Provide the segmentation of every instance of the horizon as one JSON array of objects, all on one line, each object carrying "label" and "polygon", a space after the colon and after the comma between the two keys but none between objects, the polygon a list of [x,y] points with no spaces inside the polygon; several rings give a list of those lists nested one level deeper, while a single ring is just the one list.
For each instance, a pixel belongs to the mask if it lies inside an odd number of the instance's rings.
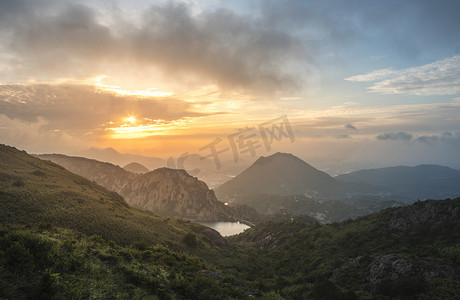
[{"label": "horizon", "polygon": [[[117,164],[115,159],[107,158],[106,160],[102,160],[90,155],[81,154],[69,155],[71,157],[81,157],[109,163],[116,165],[124,169],[127,166],[131,164],[137,164],[147,168],[150,172],[160,168],[181,169],[193,174],[189,174],[200,179],[202,174],[198,175],[200,171],[206,171],[207,174],[201,180],[205,181],[216,174],[211,171],[221,171],[221,173],[226,174],[230,179],[238,175],[243,171],[249,168],[257,161],[262,158],[272,157],[278,154],[289,155],[306,163],[316,169],[324,172],[333,177],[348,174],[353,172],[379,169],[405,167],[413,168],[423,166],[430,166],[445,167],[460,171],[460,169],[455,168],[444,165],[424,163],[413,165],[389,165],[380,167],[368,168],[364,167],[360,169],[348,169],[350,170],[334,168],[331,170],[320,168],[322,167],[313,165],[309,162],[304,160],[293,153],[285,152],[275,152],[265,156],[265,155],[256,156],[251,160],[244,160],[242,163],[240,162],[235,163],[230,159],[223,161],[223,165],[221,168],[217,169],[215,162],[209,164],[212,158],[208,159],[207,164],[202,164],[209,169],[202,170],[198,169],[194,169],[184,162],[183,167],[168,165],[168,159],[174,159],[176,162],[178,158],[172,157],[152,157],[132,154],[130,153],[121,153],[112,147],[104,148],[95,148],[93,147],[86,150],[91,151],[101,151],[99,154],[102,159],[103,153],[101,152],[108,150],[122,156],[126,155],[150,159],[160,159],[164,165],[159,167],[151,168],[146,167],[145,165],[135,160],[124,164]],[[32,155],[62,155],[62,153],[28,153]],[[233,165],[233,168],[228,168],[228,165]],[[217,187],[214,183],[212,187]],[[235,173],[235,170],[240,171]],[[208,174],[209,170],[212,173]],[[198,174],[194,174],[195,171]]]},{"label": "horizon", "polygon": [[366,2],[360,1],[295,1],[287,5],[274,1],[118,1],[104,2],[67,0],[7,1],[0,3],[0,142],[33,153],[58,153],[73,155],[91,148],[101,149],[112,148],[119,152],[177,161],[187,153],[215,159],[218,154],[222,168],[235,168],[238,164],[247,166],[257,158],[279,152],[290,153],[330,175],[345,171],[404,165],[436,164],[460,170],[460,38],[459,1],[407,1]]}]

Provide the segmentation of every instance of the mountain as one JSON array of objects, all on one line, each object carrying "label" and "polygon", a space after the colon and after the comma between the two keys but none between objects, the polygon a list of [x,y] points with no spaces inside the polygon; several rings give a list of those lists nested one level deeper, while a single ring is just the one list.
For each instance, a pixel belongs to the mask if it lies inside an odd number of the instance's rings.
[{"label": "mountain", "polygon": [[294,214],[305,214],[314,217],[323,222],[339,221],[375,212],[385,208],[412,203],[420,199],[440,199],[460,196],[460,171],[446,167],[434,165],[422,165],[414,167],[407,167],[403,166],[359,171],[334,177],[318,170],[291,154],[277,153],[268,157],[261,157],[247,169],[232,179],[217,188],[216,193],[219,199],[227,201],[233,204],[244,204],[252,207],[262,214],[269,214],[281,209],[285,209]]},{"label": "mountain", "polygon": [[100,149],[94,148],[90,148],[86,150],[76,153],[77,156],[80,156],[93,159],[104,162],[108,162],[117,165],[126,165],[132,162],[136,162],[146,167],[151,170],[161,167],[166,166],[166,162],[163,159],[155,157],[148,157],[139,155],[129,154],[122,154],[110,147],[111,148]]},{"label": "mountain", "polygon": [[309,195],[331,195],[337,192],[341,188],[336,180],[324,172],[318,170],[291,154],[283,153],[277,153],[267,157],[261,157],[254,162],[251,166],[235,177],[220,186],[216,189],[216,193],[219,197],[226,198],[230,198],[235,196],[263,194],[282,195],[308,194]]},{"label": "mountain", "polygon": [[[30,225],[37,225],[41,223],[47,223],[57,226],[71,229],[89,235],[99,234],[106,240],[111,240],[123,244],[129,244],[139,240],[143,240],[153,243],[172,243],[181,246],[176,242],[181,240],[186,233],[200,235],[208,230],[177,220],[166,220],[146,211],[131,208],[120,195],[101,186],[94,182],[70,172],[57,164],[31,156],[10,146],[0,145],[0,222]],[[220,238],[206,238],[225,244]],[[76,158],[79,166],[83,165],[84,160]],[[212,237],[216,232],[208,232]]]},{"label": "mountain", "polygon": [[238,213],[217,200],[213,191],[209,189],[205,183],[189,175],[185,170],[162,168],[143,174],[132,173],[118,166],[95,160],[79,157],[73,157],[57,154],[47,154],[37,156],[42,159],[50,160],[64,167],[70,171],[94,181],[108,189],[121,194],[131,206],[147,210],[164,217],[174,217],[197,221],[219,221],[235,219]]},{"label": "mountain", "polygon": [[135,162],[133,162],[123,167],[123,169],[133,173],[136,173],[141,174],[149,172],[149,171],[147,168],[140,164]]},{"label": "mountain", "polygon": [[334,178],[340,181],[348,183],[365,184],[372,187],[374,193],[381,193],[390,196],[408,197],[408,201],[412,202],[418,199],[430,199],[428,198],[440,199],[450,197],[460,196],[460,171],[447,167],[436,165],[420,165],[415,167],[401,166],[363,170],[337,176]]},{"label": "mountain", "polygon": [[175,169],[161,168],[142,175],[127,183],[121,191],[121,194],[128,200],[130,205],[143,209],[157,213],[163,216],[192,219],[190,220],[196,220],[219,221],[228,219],[223,202],[218,202],[213,191],[208,189],[207,184],[191,176],[184,170]]}]

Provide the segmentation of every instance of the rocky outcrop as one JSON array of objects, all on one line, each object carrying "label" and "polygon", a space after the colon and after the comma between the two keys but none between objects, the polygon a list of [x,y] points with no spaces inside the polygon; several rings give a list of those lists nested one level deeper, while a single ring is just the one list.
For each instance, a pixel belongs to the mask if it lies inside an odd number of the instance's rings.
[{"label": "rocky outcrop", "polygon": [[374,285],[385,279],[397,280],[401,278],[405,278],[420,275],[426,280],[431,280],[435,278],[455,278],[455,269],[451,266],[438,263],[433,261],[413,258],[407,258],[401,255],[393,254],[388,254],[386,255],[374,257],[368,268],[368,272],[367,281],[372,285]]},{"label": "rocky outcrop", "polygon": [[223,203],[218,202],[213,191],[208,189],[207,184],[189,175],[186,171],[175,169],[161,168],[145,174],[130,182],[122,189],[121,194],[126,198],[130,205],[146,210],[154,212],[162,216],[182,218],[193,220],[200,220],[215,221],[228,219]]},{"label": "rocky outcrop", "polygon": [[335,269],[329,280],[340,286],[344,286],[348,288],[349,278],[350,274],[354,274],[354,281],[361,282],[359,289],[373,290],[378,284],[384,280],[393,280],[393,281],[420,276],[426,281],[430,281],[436,278],[445,278],[454,279],[456,275],[455,269],[453,266],[440,263],[432,260],[413,257],[409,257],[399,254],[385,254],[387,255],[367,256],[359,256],[346,262],[339,268]]},{"label": "rocky outcrop", "polygon": [[447,200],[443,201],[433,200],[418,202],[410,206],[396,208],[390,211],[390,219],[388,226],[393,229],[403,229],[411,227],[418,224],[421,224],[433,226],[440,225],[444,223],[453,223],[460,224],[460,209],[454,200]]}]

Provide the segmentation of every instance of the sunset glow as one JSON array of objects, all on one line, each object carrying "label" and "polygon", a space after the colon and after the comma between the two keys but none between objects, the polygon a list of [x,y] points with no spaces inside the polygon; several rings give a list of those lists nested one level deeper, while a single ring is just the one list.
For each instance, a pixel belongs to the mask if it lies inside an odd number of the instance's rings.
[{"label": "sunset glow", "polygon": [[136,120],[137,119],[133,116],[128,116],[130,117],[126,118],[126,122],[127,121],[131,123],[134,123]]},{"label": "sunset glow", "polygon": [[190,122],[186,120],[180,120],[168,121],[160,119],[156,120],[145,118],[139,120],[132,116],[125,119],[127,123],[118,123],[112,122],[107,124],[107,128],[104,129],[108,134],[108,138],[113,139],[121,139],[119,140],[128,139],[128,140],[135,139],[140,139],[153,136],[165,136],[178,134],[180,130],[185,130]]},{"label": "sunset glow", "polygon": [[153,88],[153,89],[136,90],[124,89],[120,87],[104,87],[101,89],[108,92],[112,92],[118,95],[127,96],[134,96],[146,98],[151,97],[168,97],[174,95],[174,93],[170,92],[159,91]]},{"label": "sunset glow", "polygon": [[[13,5],[1,5],[0,52],[0,141],[34,152],[55,152],[72,153],[91,148],[111,147],[123,152],[162,157],[196,151],[217,140],[222,140],[215,150],[230,149],[229,138],[241,129],[252,128],[281,116],[287,116],[296,135],[295,143],[280,142],[268,150],[260,140],[257,153],[243,152],[247,159],[277,151],[291,152],[311,163],[326,168],[333,161],[351,170],[360,164],[378,165],[436,163],[460,167],[460,105],[460,39],[456,4],[450,0],[444,5],[395,1],[380,4],[376,10],[372,4],[354,2],[345,6],[340,1],[324,2],[298,1],[289,6],[273,1],[218,1],[211,4],[204,1],[142,2],[132,5],[123,0],[107,2],[49,0]],[[245,145],[246,139],[241,137],[239,145]]]}]

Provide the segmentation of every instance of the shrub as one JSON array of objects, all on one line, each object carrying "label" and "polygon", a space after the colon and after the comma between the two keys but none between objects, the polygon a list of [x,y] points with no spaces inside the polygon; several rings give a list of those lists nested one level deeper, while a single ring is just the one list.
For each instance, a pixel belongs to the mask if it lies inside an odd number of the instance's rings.
[{"label": "shrub", "polygon": [[197,241],[196,236],[192,233],[188,233],[183,237],[183,241],[188,247],[193,248],[197,246]]},{"label": "shrub", "polygon": [[149,243],[144,240],[141,240],[133,242],[132,247],[138,250],[143,251],[147,250],[149,247]]}]

